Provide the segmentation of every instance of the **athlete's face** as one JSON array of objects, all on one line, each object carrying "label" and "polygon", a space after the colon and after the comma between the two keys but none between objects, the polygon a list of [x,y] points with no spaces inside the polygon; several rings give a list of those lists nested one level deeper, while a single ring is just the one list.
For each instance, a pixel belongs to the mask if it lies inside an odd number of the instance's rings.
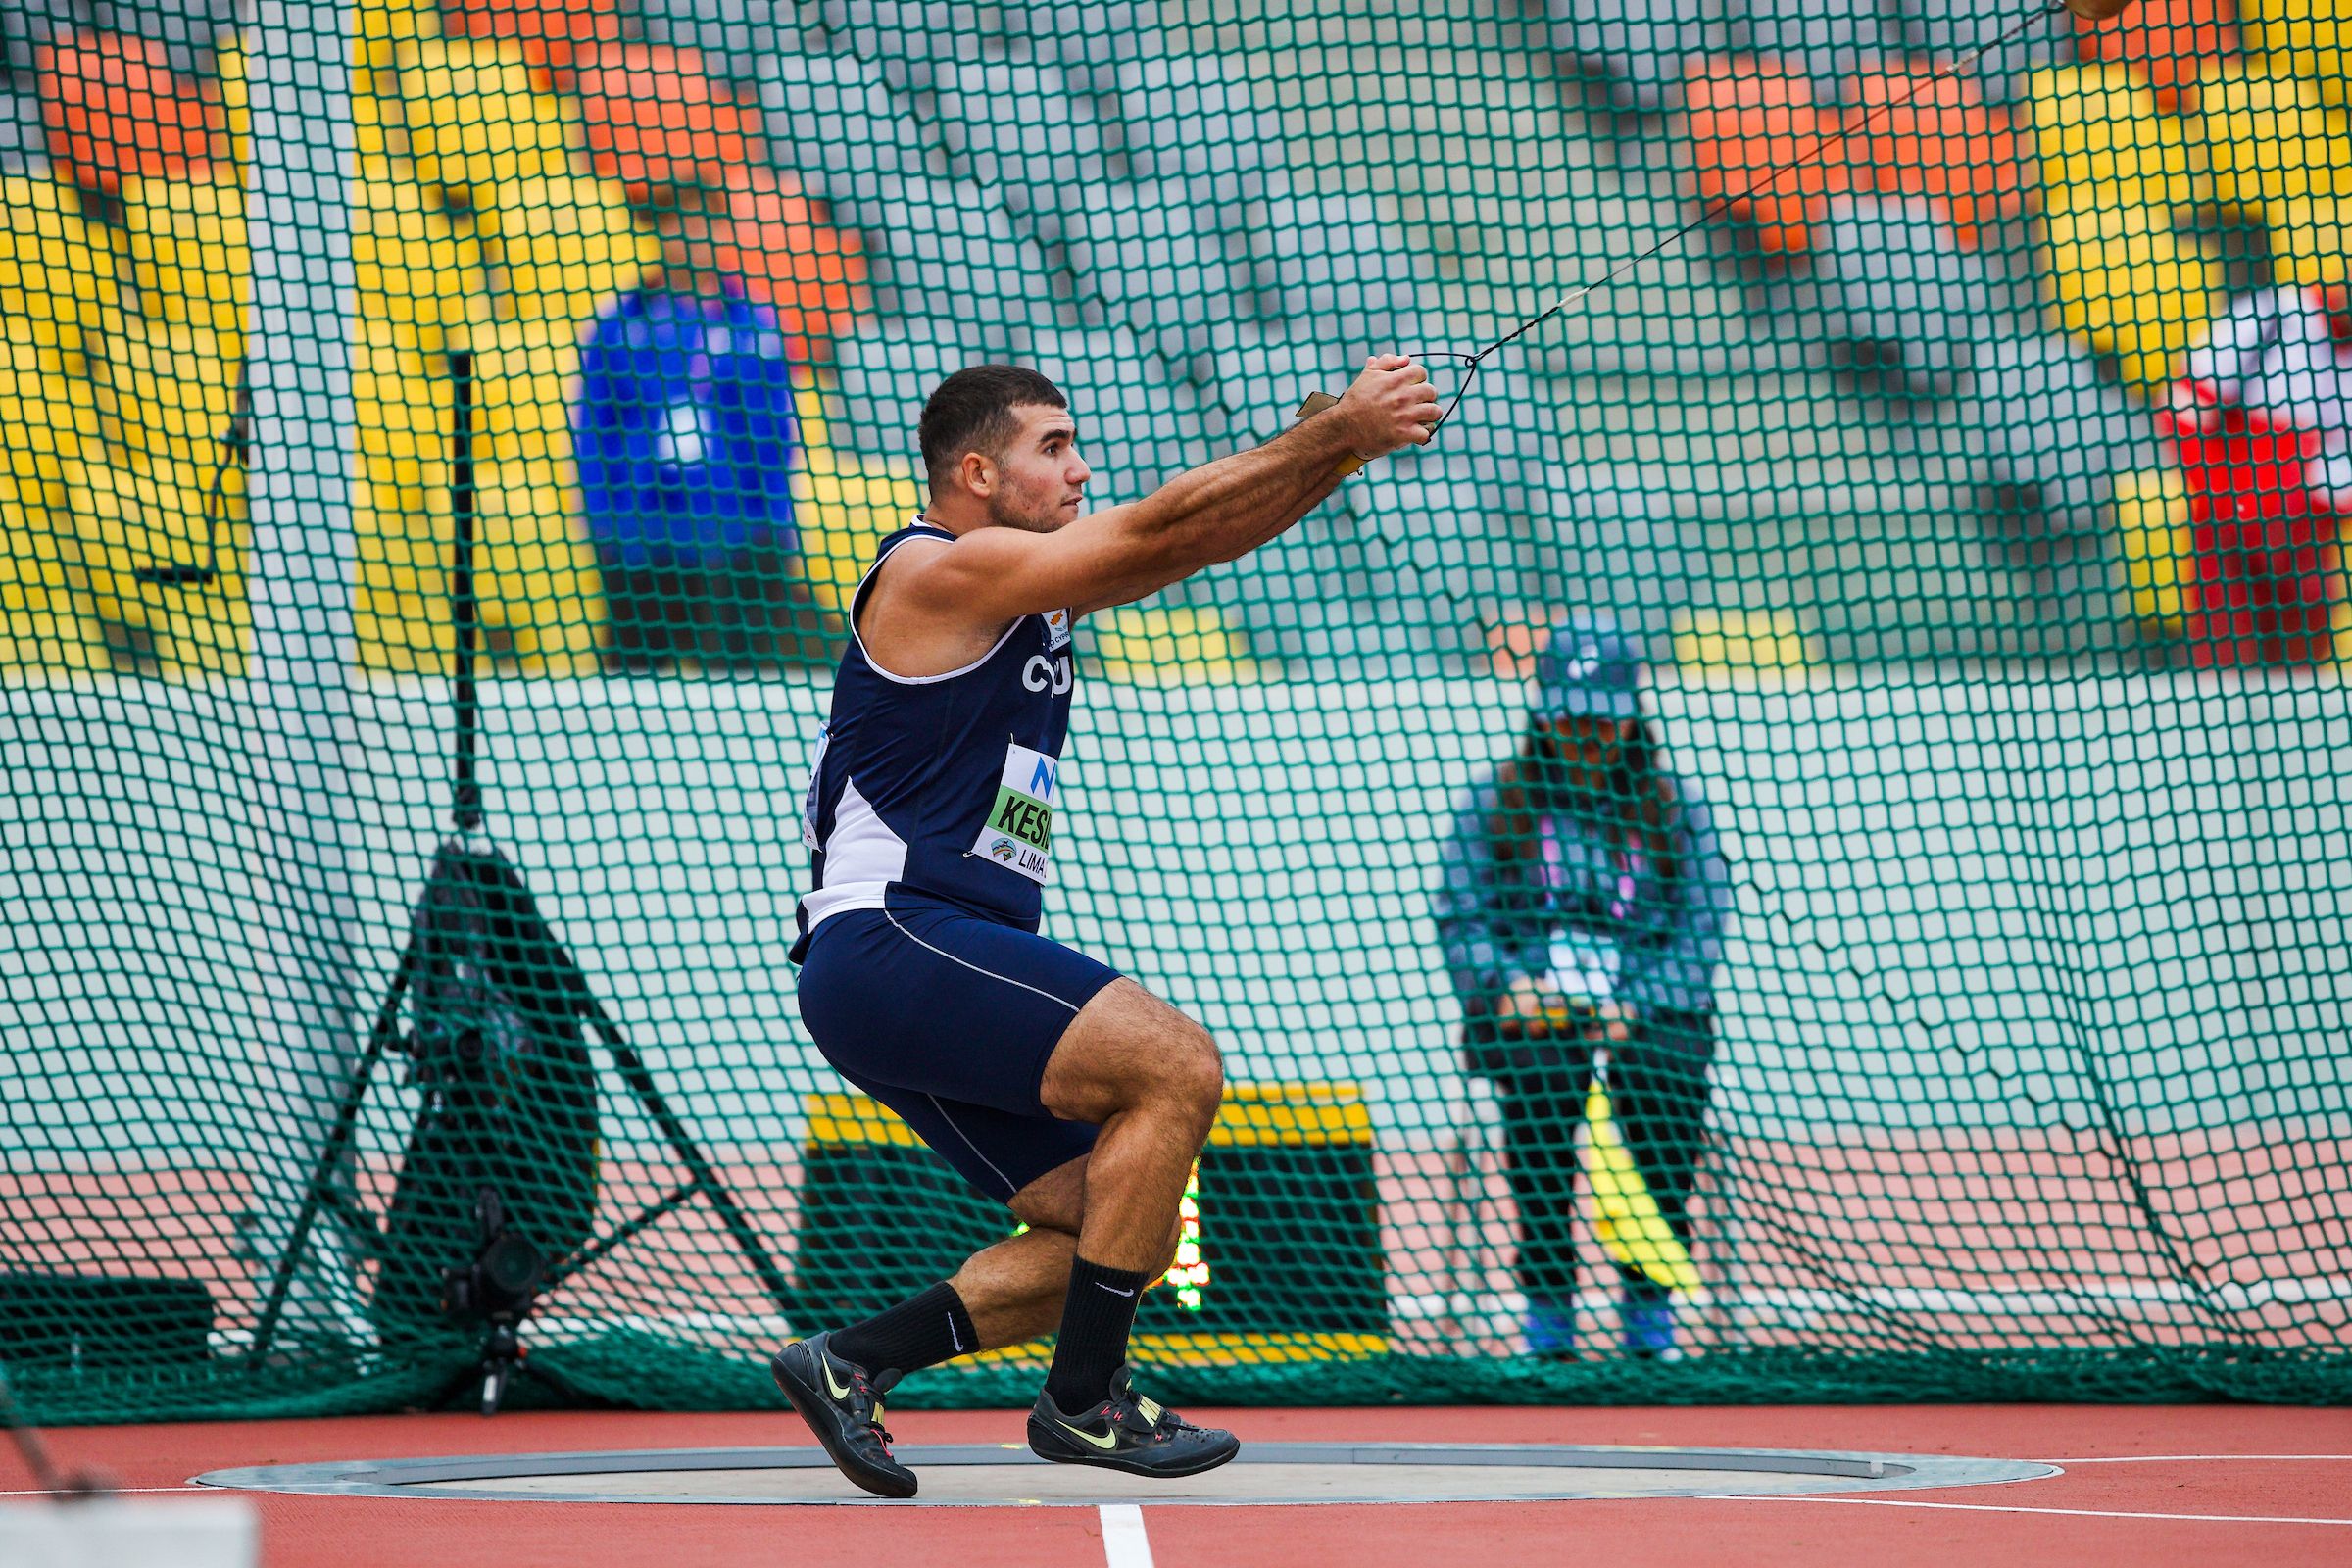
[{"label": "athlete's face", "polygon": [[1566,781],[1573,786],[1593,787],[1617,765],[1620,754],[1638,726],[1636,721],[1581,716],[1564,716],[1536,723],[1543,753],[1563,767]]},{"label": "athlete's face", "polygon": [[990,523],[1035,532],[1053,532],[1078,517],[1092,471],[1077,449],[1074,419],[1067,409],[1021,404],[1013,410],[1020,429],[991,465],[986,497]]}]

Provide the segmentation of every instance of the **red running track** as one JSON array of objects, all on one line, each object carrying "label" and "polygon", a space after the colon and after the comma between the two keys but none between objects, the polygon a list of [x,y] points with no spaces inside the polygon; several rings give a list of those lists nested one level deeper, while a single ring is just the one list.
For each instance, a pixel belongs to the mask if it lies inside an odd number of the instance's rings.
[{"label": "red running track", "polygon": [[[1373,1507],[1144,1508],[1142,1515],[1156,1567],[1506,1564],[1680,1565],[1992,1564],[2352,1565],[2352,1411],[2218,1405],[2176,1407],[2035,1406],[1348,1409],[1197,1411],[1258,1441],[1460,1441],[1788,1447],[1967,1454],[2059,1461],[2066,1475],[2005,1486],[1817,1499],[1676,1499]],[[315,1497],[258,1494],[268,1568],[765,1568],[831,1562],[950,1568],[1106,1563],[1102,1515],[1092,1509],[776,1508]],[[790,1416],[597,1413],[415,1416],[57,1430],[48,1437],[62,1464],[102,1468],[123,1487],[177,1488],[198,1472],[233,1466],[492,1452],[777,1445],[808,1441]],[[1018,1411],[894,1412],[893,1428],[905,1443],[1019,1441]],[[0,1449],[0,1491],[21,1494],[32,1484],[12,1454]]]}]

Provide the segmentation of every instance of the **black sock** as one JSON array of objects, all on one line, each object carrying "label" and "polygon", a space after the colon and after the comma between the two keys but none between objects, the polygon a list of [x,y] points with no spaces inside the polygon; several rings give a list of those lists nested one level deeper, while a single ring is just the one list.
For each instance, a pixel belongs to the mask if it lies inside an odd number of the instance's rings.
[{"label": "black sock", "polygon": [[1105,1267],[1078,1257],[1073,1263],[1060,1330],[1046,1389],[1057,1408],[1068,1413],[1084,1412],[1107,1396],[1111,1377],[1126,1359],[1127,1346],[1142,1289],[1152,1276]]},{"label": "black sock", "polygon": [[944,1281],[871,1318],[835,1332],[828,1343],[831,1353],[876,1374],[888,1369],[904,1373],[919,1370],[977,1350],[977,1337],[966,1307],[951,1284]]}]

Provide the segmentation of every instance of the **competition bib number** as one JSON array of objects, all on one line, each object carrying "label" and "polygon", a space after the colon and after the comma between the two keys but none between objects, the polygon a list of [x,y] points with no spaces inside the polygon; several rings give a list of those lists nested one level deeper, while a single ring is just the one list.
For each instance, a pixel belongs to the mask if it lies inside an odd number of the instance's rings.
[{"label": "competition bib number", "polygon": [[1042,885],[1050,879],[1054,803],[1057,789],[1059,761],[1052,757],[1014,744],[1008,747],[999,789],[971,852]]}]

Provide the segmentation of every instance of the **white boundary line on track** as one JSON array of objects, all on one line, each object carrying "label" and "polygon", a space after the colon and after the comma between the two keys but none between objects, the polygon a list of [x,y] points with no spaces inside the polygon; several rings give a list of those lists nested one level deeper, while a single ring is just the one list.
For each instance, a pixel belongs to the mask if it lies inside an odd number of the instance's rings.
[{"label": "white boundary line on track", "polygon": [[2154,1454],[2040,1459],[2034,1462],[2056,1465],[2069,1465],[2140,1462],[2290,1461],[2352,1461],[2352,1453],[2325,1454]]},{"label": "white boundary line on track", "polygon": [[1139,1505],[1131,1504],[1105,1504],[1099,1507],[1107,1568],[1154,1568],[1153,1557]]},{"label": "white boundary line on track", "polygon": [[1973,1504],[1869,1497],[1788,1494],[1724,1496],[1713,1500],[1767,1502],[1804,1502],[2018,1514],[2192,1522],[2268,1523],[2352,1527],[2352,1518],[2241,1515],[2222,1515],[1987,1504]]}]

